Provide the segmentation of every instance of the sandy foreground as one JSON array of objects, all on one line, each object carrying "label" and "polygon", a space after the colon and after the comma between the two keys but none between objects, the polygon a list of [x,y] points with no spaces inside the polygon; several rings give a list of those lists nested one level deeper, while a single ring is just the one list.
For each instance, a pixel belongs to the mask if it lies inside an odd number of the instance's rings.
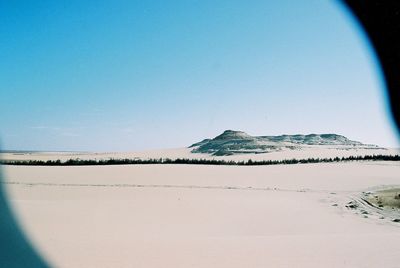
[{"label": "sandy foreground", "polygon": [[[330,163],[266,166],[148,165],[43,167],[27,166],[3,166],[4,182],[11,204],[20,222],[35,245],[54,267],[400,267],[400,223],[391,221],[400,214],[397,210],[386,214],[364,204],[360,198],[361,192],[400,184],[400,166],[398,162],[353,162],[349,163]],[[351,200],[359,203],[361,209],[352,209],[345,207]]]}]

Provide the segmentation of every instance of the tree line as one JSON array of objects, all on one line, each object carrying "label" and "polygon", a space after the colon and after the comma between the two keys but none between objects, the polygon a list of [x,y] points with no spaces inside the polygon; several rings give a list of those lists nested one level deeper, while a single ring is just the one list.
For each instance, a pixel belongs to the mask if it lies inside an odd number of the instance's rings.
[{"label": "tree line", "polygon": [[331,158],[318,158],[296,159],[272,160],[255,161],[250,159],[246,161],[221,160],[213,159],[193,159],[183,158],[171,159],[167,158],[147,159],[127,159],[129,158],[121,159],[103,159],[99,160],[81,159],[69,159],[65,161],[57,160],[0,160],[0,165],[13,165],[36,166],[81,166],[104,165],[122,165],[155,164],[171,164],[216,165],[248,166],[272,165],[293,164],[322,163],[357,161],[400,161],[400,155],[366,155],[362,156],[337,157]]}]

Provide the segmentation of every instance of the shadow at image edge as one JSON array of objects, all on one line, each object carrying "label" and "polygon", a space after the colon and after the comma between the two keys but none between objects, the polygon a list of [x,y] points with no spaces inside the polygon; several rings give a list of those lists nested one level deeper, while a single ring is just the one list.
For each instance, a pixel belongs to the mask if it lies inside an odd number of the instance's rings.
[{"label": "shadow at image edge", "polygon": [[5,192],[3,181],[3,174],[0,169],[0,267],[10,268],[25,267],[31,267],[35,268],[46,267],[50,267],[39,255],[34,248],[28,241],[27,237],[25,237],[12,213],[10,206],[7,200],[7,195]]},{"label": "shadow at image edge", "polygon": [[361,30],[366,34],[368,41],[372,47],[371,51],[377,58],[376,64],[383,77],[382,87],[386,94],[388,109],[388,117],[392,120],[395,130],[397,130],[397,138],[400,139],[400,78],[399,74],[400,68],[400,39],[398,38],[400,35],[400,1],[396,0],[371,0],[367,1],[361,0],[340,0],[339,3],[344,5],[344,12],[350,12],[352,17]]}]

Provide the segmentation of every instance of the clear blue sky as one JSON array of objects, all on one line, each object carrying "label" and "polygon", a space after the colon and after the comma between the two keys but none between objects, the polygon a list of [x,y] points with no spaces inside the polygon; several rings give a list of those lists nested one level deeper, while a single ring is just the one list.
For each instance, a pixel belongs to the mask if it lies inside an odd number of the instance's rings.
[{"label": "clear blue sky", "polygon": [[242,130],[254,135],[310,133],[337,133],[359,141],[387,146],[398,146],[387,111],[383,83],[371,48],[362,33],[341,4],[335,1],[308,0],[304,1],[223,1],[194,0],[180,1],[0,1],[0,136],[2,149],[124,151],[187,146],[204,138],[216,136],[225,129]]}]

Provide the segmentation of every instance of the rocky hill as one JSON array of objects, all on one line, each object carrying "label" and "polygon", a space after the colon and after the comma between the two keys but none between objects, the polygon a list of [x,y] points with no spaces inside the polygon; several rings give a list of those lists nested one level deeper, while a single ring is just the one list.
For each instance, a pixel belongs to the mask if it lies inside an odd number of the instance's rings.
[{"label": "rocky hill", "polygon": [[252,153],[265,153],[283,150],[286,149],[300,149],[305,147],[318,146],[331,146],[343,149],[368,148],[379,148],[378,146],[365,144],[357,141],[353,141],[341,135],[333,134],[313,134],[303,135],[299,134],[293,135],[265,136],[251,136],[244,132],[231,130],[227,130],[213,139],[206,139],[190,146],[193,153],[205,153],[217,156]]}]

